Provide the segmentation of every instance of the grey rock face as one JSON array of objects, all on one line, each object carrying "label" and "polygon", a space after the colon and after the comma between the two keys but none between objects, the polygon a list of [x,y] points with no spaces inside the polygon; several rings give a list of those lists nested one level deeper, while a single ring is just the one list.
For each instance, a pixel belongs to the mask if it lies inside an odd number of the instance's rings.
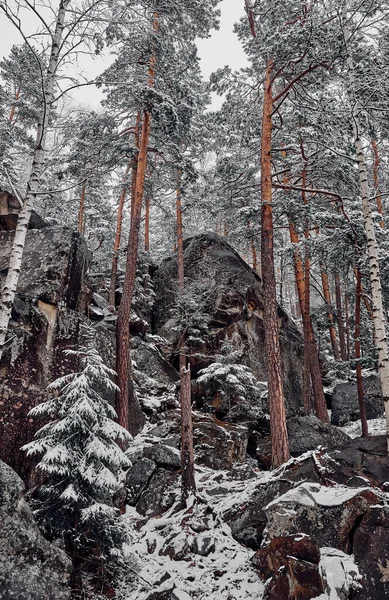
[{"label": "grey rock face", "polygon": [[156,464],[148,458],[142,458],[133,465],[129,470],[126,475],[127,501],[130,505],[134,506],[137,502],[142,492],[147,486],[151,477],[156,469]]},{"label": "grey rock face", "polygon": [[[347,422],[358,420],[360,417],[356,383],[343,383],[335,386],[332,398],[332,406],[331,423],[338,426],[344,426]],[[371,419],[379,417],[384,413],[384,406],[379,379],[373,374],[363,379],[364,395],[366,409],[367,419]]]},{"label": "grey rock face", "polygon": [[30,509],[22,496],[24,488],[23,483],[13,470],[4,463],[0,461],[0,519],[1,523],[0,534],[0,600],[68,600],[70,596],[69,582],[71,563],[63,551],[48,542],[40,533]]},{"label": "grey rock face", "polygon": [[181,456],[179,451],[171,446],[167,446],[163,444],[158,444],[144,448],[143,455],[149,459],[150,459],[159,466],[177,469],[181,467]]},{"label": "grey rock face", "polygon": [[332,425],[324,423],[313,415],[299,417],[293,417],[288,420],[287,424],[290,447],[290,451],[292,455],[297,456],[307,451],[316,449],[318,446],[322,446],[329,450],[344,448],[350,440],[350,437],[342,431]]},{"label": "grey rock face", "polygon": [[137,511],[142,515],[146,515],[152,517],[160,515],[170,508],[178,498],[179,493],[175,486],[179,477],[177,473],[162,468],[158,468],[154,473],[147,488],[143,492],[136,506]]},{"label": "grey rock face", "polygon": [[[56,304],[61,300],[69,309],[76,309],[80,306],[83,280],[89,261],[89,254],[84,237],[68,228],[58,227],[47,227],[43,229],[33,229],[28,232],[23,257],[21,272],[17,290],[19,296],[42,300],[47,303]],[[10,232],[0,232],[0,273],[6,272],[14,234]]]},{"label": "grey rock face", "polygon": [[241,464],[245,462],[248,437],[248,431],[246,427],[204,418],[205,419],[196,420],[193,427],[195,455],[197,461],[202,464],[214,469],[230,469],[236,464]]},{"label": "grey rock face", "polygon": [[[186,240],[184,244],[184,261],[187,289],[196,301],[198,308],[207,324],[203,332],[192,336],[187,342],[189,357],[194,377],[200,369],[215,361],[214,356],[221,351],[224,344],[229,344],[240,354],[238,362],[248,366],[259,381],[266,381],[263,317],[263,297],[261,280],[255,273],[223,239],[212,233],[205,233]],[[301,405],[302,391],[302,338],[295,325],[283,310],[279,307],[278,312],[280,327],[284,387],[288,413],[293,415]],[[156,299],[154,314],[155,327],[158,333],[176,342],[171,319],[171,310],[176,303],[177,293],[175,283],[177,275],[177,259],[173,257],[164,261],[154,276]]]}]

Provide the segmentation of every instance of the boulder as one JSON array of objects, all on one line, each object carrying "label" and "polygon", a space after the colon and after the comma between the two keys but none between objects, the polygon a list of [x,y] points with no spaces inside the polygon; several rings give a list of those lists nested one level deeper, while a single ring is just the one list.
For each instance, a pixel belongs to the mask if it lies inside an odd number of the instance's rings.
[{"label": "boulder", "polygon": [[320,595],[324,590],[319,569],[320,551],[315,541],[305,535],[274,537],[269,544],[257,551],[253,558],[253,564],[258,570],[260,577],[266,584],[263,600],[285,600],[289,599],[310,600]]},{"label": "boulder", "polygon": [[195,456],[195,460],[199,463],[214,469],[231,469],[234,465],[244,463],[246,456],[246,452],[248,440],[248,431],[246,427],[223,422],[218,420],[204,417],[194,419],[193,429]]},{"label": "boulder", "polygon": [[[215,361],[215,356],[223,354],[226,345],[230,347],[237,358],[233,360],[249,367],[258,381],[267,381],[264,346],[263,307],[263,292],[260,278],[241,258],[226,241],[213,233],[203,233],[184,241],[184,266],[186,278],[186,289],[191,296],[193,317],[189,315],[189,330],[186,344],[194,378],[200,370]],[[301,405],[302,391],[302,362],[303,350],[302,337],[296,326],[280,306],[278,310],[283,367],[283,381],[288,414],[295,414]],[[153,276],[156,298],[154,308],[154,326],[157,333],[169,339],[176,349],[180,328],[172,313],[178,299],[177,274],[177,259],[175,255],[165,260]],[[170,358],[173,363],[178,363],[175,351]]]},{"label": "boulder", "polygon": [[374,599],[375,600],[385,600],[389,599],[389,507],[371,507],[363,517],[353,536],[353,540],[351,551],[354,555],[356,563],[362,576],[361,587],[354,592],[353,599],[358,600]]},{"label": "boulder", "polygon": [[224,513],[223,518],[230,527],[233,537],[240,543],[252,549],[256,550],[260,548],[263,541],[264,532],[267,522],[267,517],[264,509],[271,501],[280,496],[295,486],[299,482],[306,481],[321,482],[321,477],[314,459],[311,457],[297,463],[289,463],[286,468],[281,477],[274,477],[270,481],[257,483],[259,484],[254,487],[245,501],[238,505],[233,507]]},{"label": "boulder", "polygon": [[159,466],[172,469],[181,469],[181,455],[179,451],[173,447],[162,444],[155,444],[150,446],[146,446],[143,451],[143,456],[153,461]]},{"label": "boulder", "polygon": [[141,458],[129,469],[126,475],[127,499],[128,505],[135,506],[141,494],[147,486],[151,477],[156,469],[156,464],[148,458]]},{"label": "boulder", "polygon": [[350,440],[349,436],[335,426],[323,422],[313,415],[303,416],[290,418],[287,423],[290,452],[292,456],[298,456],[310,450],[313,450],[321,446],[329,450],[344,448]]},{"label": "boulder", "polygon": [[[338,426],[343,426],[348,422],[360,419],[357,388],[357,384],[348,382],[336,385],[333,392],[331,403],[331,423]],[[377,375],[373,374],[363,378],[364,397],[365,401],[367,419],[371,419],[379,417],[384,413],[384,404],[379,379]]]},{"label": "boulder", "polygon": [[142,493],[136,505],[136,510],[142,515],[150,517],[154,517],[162,514],[172,506],[179,497],[179,492],[176,488],[179,474],[162,468],[157,468],[149,481],[149,485]]},{"label": "boulder", "polygon": [[209,535],[205,534],[200,534],[195,537],[193,541],[192,548],[193,552],[198,555],[206,557],[215,551],[215,542],[214,538]]},{"label": "boulder", "polygon": [[[314,450],[321,446],[328,450],[341,449],[347,446],[351,439],[348,435],[336,427],[332,425],[324,423],[313,415],[305,415],[307,416],[292,417],[288,419],[287,424],[290,452],[291,456],[298,456],[308,451]],[[256,450],[256,457],[261,467],[265,469],[270,469],[271,465],[271,442],[270,435],[265,436],[258,436],[255,438]],[[249,438],[254,442],[254,437]]]},{"label": "boulder", "polygon": [[167,556],[171,559],[177,561],[183,560],[187,555],[189,550],[189,546],[188,539],[187,535],[182,531],[166,542],[159,552],[160,556]]},{"label": "boulder", "polygon": [[304,533],[313,537],[320,547],[329,546],[348,552],[352,546],[355,527],[370,507],[380,502],[379,497],[369,488],[350,488],[338,485],[330,487],[323,486],[317,483],[302,483],[296,488],[291,489],[271,502],[264,508],[267,520],[266,529],[266,536],[268,540],[286,535],[294,535],[298,533]]},{"label": "boulder", "polygon": [[335,460],[333,478],[336,482],[344,484],[350,487],[365,485],[380,488],[384,491],[388,491],[389,473],[389,462],[387,454],[387,441],[386,436],[377,436],[369,438],[356,438],[349,441],[346,447],[336,452],[331,452],[329,458]]},{"label": "boulder", "polygon": [[22,481],[12,469],[4,463],[0,461],[0,518],[1,522],[0,539],[0,600],[41,600],[45,598],[55,600],[70,600],[70,592],[69,583],[70,579],[71,563],[64,552],[44,539],[39,530],[32,513],[23,497],[24,485]]}]

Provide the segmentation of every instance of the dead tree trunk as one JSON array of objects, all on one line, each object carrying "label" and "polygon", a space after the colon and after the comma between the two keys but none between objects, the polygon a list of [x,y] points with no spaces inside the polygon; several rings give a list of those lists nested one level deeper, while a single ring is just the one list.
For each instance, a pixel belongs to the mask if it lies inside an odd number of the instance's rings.
[{"label": "dead tree trunk", "polygon": [[39,188],[44,165],[44,152],[48,125],[54,99],[54,90],[60,50],[66,12],[70,0],[60,0],[57,16],[55,31],[52,38],[49,62],[44,83],[44,104],[38,125],[37,136],[33,156],[32,165],[27,185],[27,190],[23,206],[19,215],[10,256],[6,278],[1,292],[0,305],[0,361],[2,356],[12,309],[19,279],[26,237],[31,215]]},{"label": "dead tree trunk", "polygon": [[[142,203],[147,162],[147,153],[151,122],[151,113],[145,110],[143,120],[137,166],[137,173],[134,197],[134,203],[129,236],[125,276],[121,301],[119,308],[116,329],[116,363],[117,381],[119,389],[117,393],[115,406],[118,417],[119,424],[129,430],[132,435],[136,435],[144,425],[145,419],[136,396],[132,379],[132,368],[130,354],[130,338],[129,325],[132,301],[134,293],[138,252],[140,223],[141,221]],[[155,50],[151,53],[148,75],[148,87],[154,87],[156,60]],[[158,33],[158,14],[154,12],[153,24],[154,35]]]},{"label": "dead tree trunk", "polygon": [[266,74],[264,90],[261,151],[261,246],[262,274],[264,297],[264,313],[265,347],[267,367],[270,420],[272,452],[272,467],[278,467],[289,459],[289,449],[283,388],[277,302],[276,295],[276,283],[274,265],[273,221],[272,208],[271,140],[272,130],[273,95],[272,90],[273,61],[268,61],[266,69]]}]

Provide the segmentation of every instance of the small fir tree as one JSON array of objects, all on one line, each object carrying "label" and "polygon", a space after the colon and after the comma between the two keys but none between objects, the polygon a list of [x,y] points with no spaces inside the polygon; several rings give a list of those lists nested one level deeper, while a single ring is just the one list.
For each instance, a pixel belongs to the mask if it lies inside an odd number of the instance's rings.
[{"label": "small fir tree", "polygon": [[50,421],[37,432],[36,439],[23,447],[28,455],[42,455],[37,467],[44,477],[44,482],[39,488],[36,514],[49,538],[54,539],[63,536],[66,550],[73,561],[72,589],[80,587],[81,572],[92,571],[100,584],[105,577],[108,565],[120,557],[122,544],[125,538],[125,531],[120,519],[119,510],[113,506],[112,498],[119,488],[122,470],[130,464],[117,442],[127,442],[130,434],[113,420],[117,414],[102,394],[116,391],[116,385],[112,382],[115,372],[105,365],[102,358],[93,346],[92,337],[89,333],[89,338],[86,345],[78,350],[67,350],[66,354],[79,357],[82,368],[80,372],[68,374],[55,381],[48,387],[59,395],[33,408],[29,414],[34,417],[50,417]]}]

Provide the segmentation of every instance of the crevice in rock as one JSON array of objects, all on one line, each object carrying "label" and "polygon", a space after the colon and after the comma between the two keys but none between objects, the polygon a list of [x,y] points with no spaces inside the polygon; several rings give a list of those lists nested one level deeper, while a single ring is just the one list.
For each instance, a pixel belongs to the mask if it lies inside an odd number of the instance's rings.
[{"label": "crevice in rock", "polygon": [[354,550],[354,537],[357,530],[360,526],[363,519],[366,513],[362,513],[364,514],[358,516],[355,521],[352,528],[351,528],[347,542],[346,548],[345,552],[350,555],[352,555]]}]

